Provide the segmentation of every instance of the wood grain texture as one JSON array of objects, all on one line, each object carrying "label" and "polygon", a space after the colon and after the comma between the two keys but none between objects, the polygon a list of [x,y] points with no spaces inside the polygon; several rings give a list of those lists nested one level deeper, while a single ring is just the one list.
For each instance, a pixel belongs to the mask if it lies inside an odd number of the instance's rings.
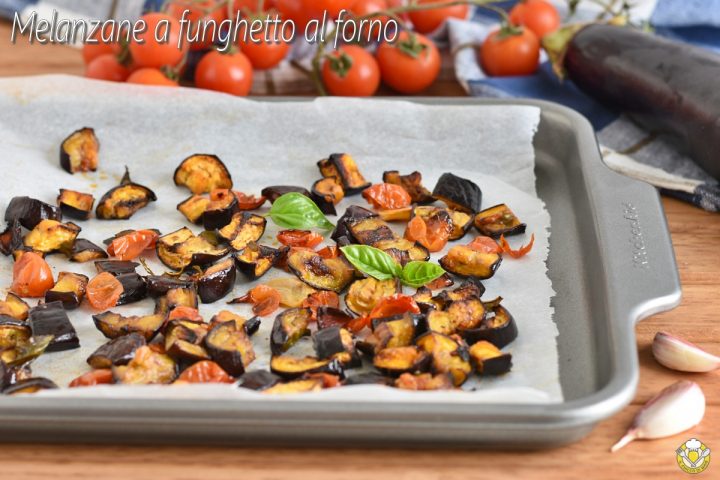
[{"label": "wood grain texture", "polygon": [[[285,478],[321,480],[342,478],[348,480],[372,478],[453,480],[478,478],[515,479],[639,478],[677,478],[684,475],[675,464],[674,449],[689,437],[696,436],[713,448],[720,449],[720,373],[683,375],[664,369],[651,358],[650,345],[655,332],[662,330],[682,336],[720,355],[720,299],[720,215],[706,213],[676,200],[665,198],[664,203],[682,280],[684,297],[681,306],[672,311],[646,319],[637,326],[637,334],[641,371],[638,392],[633,404],[616,416],[602,423],[584,440],[567,447],[543,452],[503,453],[501,445],[498,452],[389,450],[304,449],[255,449],[208,447],[57,445],[26,445],[6,444],[0,446],[0,477],[33,479],[64,478],[95,479],[160,478],[276,479]],[[708,409],[702,425],[680,435],[666,439],[633,443],[616,454],[609,454],[608,447],[620,437],[640,405],[665,386],[681,378],[690,378],[701,385],[707,397]],[[26,45],[22,41],[12,48],[8,43],[10,27],[0,23],[0,75],[11,76],[51,73],[82,74],[83,68],[79,52],[65,47]],[[462,95],[462,89],[455,81],[442,81],[426,94],[448,96]],[[720,461],[716,460],[703,476],[709,478],[720,476]]]}]

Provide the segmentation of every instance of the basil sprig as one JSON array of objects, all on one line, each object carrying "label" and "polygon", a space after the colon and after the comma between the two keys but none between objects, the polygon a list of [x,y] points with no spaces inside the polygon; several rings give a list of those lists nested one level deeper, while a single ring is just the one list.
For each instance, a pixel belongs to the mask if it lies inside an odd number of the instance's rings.
[{"label": "basil sprig", "polygon": [[291,192],[278,197],[273,203],[268,216],[278,225],[284,228],[293,229],[307,229],[316,227],[328,230],[333,229],[334,225],[328,220],[316,204],[309,198],[297,192]]},{"label": "basil sprig", "polygon": [[423,261],[415,261],[409,262],[403,267],[392,257],[382,250],[366,245],[349,245],[340,248],[344,255],[353,266],[362,272],[378,280],[386,280],[394,278],[399,278],[403,284],[413,287],[421,287],[436,279],[445,273],[444,269],[435,263]]}]

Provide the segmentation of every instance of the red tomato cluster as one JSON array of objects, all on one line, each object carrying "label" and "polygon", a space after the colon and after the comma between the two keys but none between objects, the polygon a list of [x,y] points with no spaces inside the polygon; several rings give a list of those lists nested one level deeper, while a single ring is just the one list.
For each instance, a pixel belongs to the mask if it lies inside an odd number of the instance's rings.
[{"label": "red tomato cluster", "polygon": [[[390,18],[385,11],[403,6],[403,0],[245,0],[174,0],[168,2],[164,12],[147,14],[142,17],[148,27],[137,42],[87,44],[83,51],[87,78],[147,85],[178,86],[180,79],[188,68],[188,53],[202,55],[194,69],[194,82],[197,87],[242,96],[250,93],[254,71],[272,69],[288,56],[290,43],[282,41],[268,41],[264,38],[259,42],[242,41],[246,36],[241,27],[238,43],[226,52],[214,50],[210,36],[216,32],[213,28],[229,18],[259,18],[269,12],[277,12],[281,18],[295,22],[295,36],[301,36],[309,21],[323,18],[334,19],[343,11],[356,18],[364,17],[379,22],[361,27],[363,37],[377,38]],[[437,4],[440,0],[418,0],[407,5],[407,10],[392,17],[407,23],[392,42],[380,42],[373,55],[364,45],[347,44],[323,56],[318,74],[328,94],[343,96],[370,96],[375,94],[382,83],[402,94],[416,94],[428,88],[437,78],[441,68],[440,54],[433,41],[424,35],[437,31],[448,18],[466,19],[469,13],[469,4],[453,4],[451,0],[439,8],[424,8],[424,5]],[[531,75],[538,68],[541,37],[559,28],[560,20],[557,10],[545,0],[523,0],[513,7],[500,29],[490,34],[478,50],[478,60],[488,75]],[[262,31],[260,37],[287,38],[286,31],[279,32],[277,23],[271,23],[267,32]],[[158,42],[153,34],[160,23],[168,25],[168,42]],[[189,42],[180,41],[182,18],[190,20]]]}]

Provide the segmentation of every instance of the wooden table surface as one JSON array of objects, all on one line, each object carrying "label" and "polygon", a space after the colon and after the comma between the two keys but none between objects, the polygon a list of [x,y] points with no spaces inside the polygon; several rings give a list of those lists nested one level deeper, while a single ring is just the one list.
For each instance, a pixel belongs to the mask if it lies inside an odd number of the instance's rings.
[{"label": "wooden table surface", "polygon": [[[641,369],[638,392],[632,404],[616,416],[602,423],[584,440],[569,446],[548,451],[519,453],[506,451],[480,452],[472,450],[436,451],[381,450],[331,449],[294,449],[96,445],[17,445],[9,438],[0,439],[0,478],[88,478],[123,479],[132,478],[249,478],[267,479],[286,478],[319,480],[343,478],[347,480],[371,478],[420,479],[520,478],[531,479],[646,477],[675,478],[684,475],[675,464],[675,448],[694,435],[720,453],[720,372],[705,374],[679,374],[661,367],[652,358],[650,347],[653,336],[658,330],[671,331],[720,355],[720,215],[707,213],[676,200],[663,198],[683,287],[683,302],[676,310],[645,319],[636,329]],[[691,379],[701,384],[707,399],[706,415],[701,425],[687,432],[666,439],[634,442],[614,455],[608,449],[623,433],[635,413],[656,391],[680,379]],[[0,76],[14,76],[53,73],[83,74],[79,51],[59,46],[30,46],[22,42],[12,47],[8,43],[10,27],[0,22]],[[440,96],[463,95],[463,90],[454,82],[441,82],[427,93]],[[720,456],[718,452],[718,458],[700,477],[720,479]]]}]

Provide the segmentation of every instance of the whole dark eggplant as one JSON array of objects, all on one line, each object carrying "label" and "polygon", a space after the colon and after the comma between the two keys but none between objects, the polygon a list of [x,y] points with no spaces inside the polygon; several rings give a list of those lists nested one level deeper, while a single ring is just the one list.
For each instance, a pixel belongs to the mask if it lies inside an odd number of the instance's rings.
[{"label": "whole dark eggplant", "polygon": [[687,154],[711,175],[720,181],[720,89],[717,84],[720,77],[720,56],[704,49],[672,41],[628,27],[594,24],[580,29],[567,44],[563,65],[568,77],[584,91],[606,105],[623,111],[642,126],[652,132],[669,134],[675,137],[679,150]]}]

